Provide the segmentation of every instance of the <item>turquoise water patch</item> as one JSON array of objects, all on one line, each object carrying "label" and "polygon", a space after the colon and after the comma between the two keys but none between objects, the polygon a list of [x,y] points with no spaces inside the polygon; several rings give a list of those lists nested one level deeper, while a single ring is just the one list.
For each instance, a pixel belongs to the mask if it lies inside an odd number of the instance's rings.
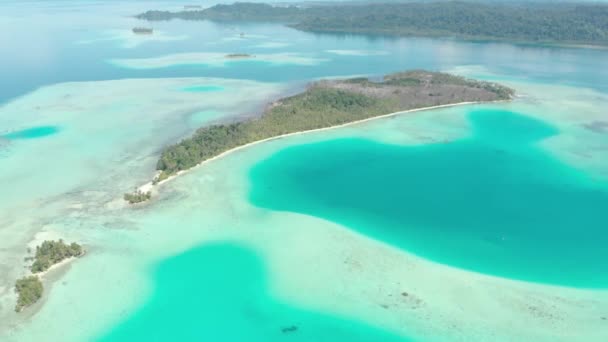
[{"label": "turquoise water patch", "polygon": [[197,85],[195,86],[191,86],[182,88],[181,90],[187,92],[212,92],[223,91],[224,87],[212,85]]},{"label": "turquoise water patch", "polygon": [[330,316],[326,314],[299,309],[276,301],[268,292],[264,270],[257,256],[244,248],[227,244],[213,244],[199,247],[162,262],[155,271],[154,282],[156,287],[152,298],[130,318],[116,327],[99,341],[262,341],[266,342],[279,341],[404,341],[407,340],[357,322]]},{"label": "turquoise water patch", "polygon": [[363,139],[341,139],[286,148],[254,166],[250,173],[251,184],[250,201],[258,206],[275,210],[302,213],[337,222],[372,237],[432,260],[461,268],[499,276],[530,281],[581,287],[608,287],[606,264],[608,257],[608,184],[595,183],[583,173],[555,159],[538,146],[538,141],[558,133],[555,129],[541,122],[512,112],[483,110],[470,113],[474,133],[470,137],[451,142],[414,146],[391,145]]},{"label": "turquoise water patch", "polygon": [[196,128],[200,127],[203,124],[207,122],[216,118],[221,117],[221,113],[220,113],[216,111],[201,111],[193,113],[190,116],[190,121],[194,126]]},{"label": "turquoise water patch", "polygon": [[55,126],[37,126],[39,127],[34,127],[22,130],[16,131],[11,132],[0,136],[2,138],[10,140],[33,139],[41,138],[56,134],[59,132],[59,128]]}]

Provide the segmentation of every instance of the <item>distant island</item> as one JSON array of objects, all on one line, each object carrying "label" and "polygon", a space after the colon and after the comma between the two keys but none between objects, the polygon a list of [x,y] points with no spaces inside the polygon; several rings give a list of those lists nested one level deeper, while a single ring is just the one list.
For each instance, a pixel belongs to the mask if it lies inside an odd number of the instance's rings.
[{"label": "distant island", "polygon": [[230,5],[218,5],[202,10],[190,10],[177,12],[159,11],[148,11],[135,17],[151,21],[176,19],[191,20],[279,22],[300,30],[322,33],[392,35],[397,36],[451,37],[475,40],[503,40],[519,42],[608,45],[608,4],[596,3],[562,3],[542,2],[528,3],[524,6],[518,3],[492,3],[442,1],[434,2],[344,4],[334,3],[305,5],[275,6],[258,3],[237,3]]},{"label": "distant island", "polygon": [[130,204],[135,204],[147,201],[151,198],[151,192],[148,191],[146,192],[138,190],[133,191],[135,192],[129,193],[125,193],[123,197],[125,201],[126,201]]},{"label": "distant island", "polygon": [[230,59],[238,59],[251,58],[255,56],[249,54],[243,53],[231,53],[233,54],[229,54],[225,55],[225,58]]},{"label": "distant island", "polygon": [[40,279],[36,274],[42,273],[47,271],[54,265],[58,264],[70,258],[79,257],[85,254],[82,246],[76,243],[67,244],[62,240],[54,241],[48,240],[36,247],[35,257],[31,258],[26,258],[26,260],[33,260],[30,270],[35,275],[26,276],[16,281],[15,290],[18,296],[15,311],[19,312],[38,301],[42,297],[43,289],[43,285]]},{"label": "distant island", "polygon": [[153,30],[152,28],[138,27],[134,27],[132,30],[132,32],[136,34],[147,35],[153,34]]},{"label": "distant island", "polygon": [[[378,83],[365,78],[355,78],[340,80],[326,80],[313,83],[304,91],[297,95],[281,99],[271,104],[259,118],[227,124],[214,125],[198,129],[193,136],[167,148],[163,151],[157,164],[158,175],[149,186],[155,185],[182,171],[187,170],[206,160],[219,156],[229,151],[254,143],[291,134],[335,127],[386,115],[392,115],[405,111],[476,102],[487,102],[511,99],[515,92],[511,89],[495,83],[473,80],[445,73],[415,70],[387,75]],[[132,201],[125,197],[129,203],[138,203],[149,198],[149,187],[132,193],[138,201]]]}]

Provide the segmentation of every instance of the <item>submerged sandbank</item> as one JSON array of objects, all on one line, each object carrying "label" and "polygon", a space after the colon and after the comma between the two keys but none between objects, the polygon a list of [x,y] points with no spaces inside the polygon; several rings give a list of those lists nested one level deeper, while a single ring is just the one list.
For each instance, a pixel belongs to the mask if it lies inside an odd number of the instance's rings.
[{"label": "submerged sandbank", "polygon": [[97,38],[81,40],[77,41],[76,44],[85,45],[89,45],[101,42],[111,41],[116,42],[123,48],[128,49],[132,49],[138,47],[143,44],[155,42],[165,42],[180,41],[189,39],[189,36],[181,34],[180,35],[172,34],[159,30],[154,30],[153,34],[147,35],[139,35],[135,34],[129,29],[118,30],[117,28],[112,30],[105,30],[100,32]]},{"label": "submerged sandbank", "polygon": [[[81,216],[88,217],[91,212],[119,207],[112,202],[116,193],[122,193],[152,177],[151,171],[156,163],[156,154],[164,145],[189,134],[197,127],[206,123],[232,119],[250,114],[242,109],[262,107],[267,98],[278,96],[285,88],[280,85],[247,81],[206,78],[177,78],[173,79],[130,79],[110,81],[65,83],[44,87],[14,100],[0,107],[0,132],[14,132],[24,128],[24,121],[31,127],[60,127],[58,131],[37,139],[15,139],[2,146],[0,180],[3,185],[0,201],[0,239],[3,243],[0,255],[0,320],[13,315],[15,280],[27,273],[22,259],[27,256],[26,247],[36,233],[41,231],[58,232],[53,236],[94,246],[99,243],[95,238],[95,233],[82,233]],[[181,89],[204,85],[219,87],[212,97],[201,97],[199,93],[185,91]],[[79,228],[64,230],[63,220],[76,224]]]},{"label": "submerged sandbank", "polygon": [[269,63],[273,65],[289,65],[314,66],[328,60],[297,53],[254,54],[247,58],[228,58],[232,53],[228,52],[222,53],[202,53],[183,53],[166,55],[157,57],[125,59],[114,59],[107,61],[116,66],[133,69],[150,69],[167,68],[186,65],[200,65],[212,67],[222,67],[229,63],[256,62],[262,62]]}]

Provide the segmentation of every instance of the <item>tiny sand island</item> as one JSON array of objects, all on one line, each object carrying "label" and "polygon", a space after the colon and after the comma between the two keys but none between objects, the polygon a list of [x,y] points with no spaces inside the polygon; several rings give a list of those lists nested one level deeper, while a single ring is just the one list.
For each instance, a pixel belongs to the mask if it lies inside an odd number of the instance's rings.
[{"label": "tiny sand island", "polygon": [[386,75],[381,81],[376,82],[366,78],[355,78],[339,80],[324,80],[313,83],[302,93],[273,102],[260,117],[246,121],[203,127],[197,130],[193,136],[167,148],[163,151],[157,164],[158,174],[153,181],[139,188],[133,193],[124,195],[124,199],[131,204],[144,202],[151,198],[151,188],[175,175],[208,160],[224,155],[232,150],[268,140],[295,134],[339,127],[389,115],[394,115],[410,111],[435,108],[453,105],[509,100],[513,97],[514,90],[495,83],[473,80],[450,74],[420,70],[414,70]]},{"label": "tiny sand island", "polygon": [[256,57],[254,56],[249,54],[243,53],[232,53],[230,54],[225,55],[226,60],[227,59],[242,59]]},{"label": "tiny sand island", "polygon": [[36,247],[35,256],[26,258],[26,261],[34,260],[29,270],[35,275],[26,276],[16,281],[15,290],[18,296],[15,311],[19,312],[35,303],[42,297],[43,291],[43,285],[40,279],[44,274],[54,266],[75,258],[82,256],[84,253],[82,246],[76,243],[66,244],[63,240],[53,241],[46,240],[40,245]]},{"label": "tiny sand island", "polygon": [[135,34],[144,35],[149,35],[153,34],[153,30],[152,28],[144,27],[134,27],[131,31]]}]

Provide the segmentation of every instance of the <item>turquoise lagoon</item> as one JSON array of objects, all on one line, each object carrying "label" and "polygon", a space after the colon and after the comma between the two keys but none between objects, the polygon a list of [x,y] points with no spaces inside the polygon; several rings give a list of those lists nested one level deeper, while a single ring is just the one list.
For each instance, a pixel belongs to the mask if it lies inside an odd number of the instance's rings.
[{"label": "turquoise lagoon", "polygon": [[211,243],[188,251],[160,263],[154,269],[155,287],[152,297],[132,316],[98,341],[253,341],[351,341],[355,342],[372,341],[409,341],[403,337],[390,334],[362,323],[330,316],[326,314],[307,311],[276,301],[268,291],[264,267],[258,256],[244,247],[228,243]]},{"label": "turquoise lagoon", "polygon": [[538,146],[539,141],[560,133],[549,125],[514,112],[480,109],[469,114],[473,132],[468,138],[416,146],[399,146],[361,139],[340,139],[288,148],[259,163],[251,171],[252,190],[249,198],[256,205],[274,210],[291,211],[319,217],[336,222],[429,259],[454,266],[494,275],[531,281],[582,287],[608,287],[608,277],[605,261],[608,257],[606,226],[608,219],[608,183],[595,183],[584,174],[559,161]]},{"label": "turquoise lagoon", "polygon": [[182,91],[191,92],[214,92],[223,91],[224,89],[223,87],[212,85],[197,85],[193,86],[182,88]]},{"label": "turquoise lagoon", "polygon": [[[288,147],[265,159],[242,165],[245,185],[239,183],[238,199],[227,196],[237,190],[227,185],[205,199],[173,192],[181,180],[167,184],[151,207],[134,210],[120,206],[120,194],[152,178],[155,160],[162,146],[182,138],[200,125],[253,112],[251,106],[263,106],[262,94],[277,94],[279,85],[297,88],[313,79],[330,76],[375,75],[407,69],[460,70],[471,76],[512,82],[592,88],[595,108],[602,108],[608,88],[608,51],[427,39],[316,35],[273,24],[243,24],[175,21],[154,23],[154,29],[181,39],[123,44],[122,38],[97,40],[109,29],[127,31],[142,24],[130,15],[153,8],[176,9],[174,2],[99,2],[65,1],[55,7],[48,2],[5,1],[0,28],[5,33],[0,66],[0,132],[11,132],[0,141],[40,137],[1,152],[0,176],[8,185],[0,199],[0,232],[3,244],[0,248],[0,339],[12,341],[57,340],[82,341],[97,337],[103,340],[205,339],[210,340],[310,340],[389,341],[398,338],[364,320],[343,317],[312,303],[305,305],[277,299],[265,256],[236,244],[205,244],[203,237],[214,214],[228,212],[240,201],[257,206],[261,216],[291,212],[326,219],[392,246],[444,264],[506,278],[574,287],[607,288],[608,276],[605,269],[607,234],[601,229],[606,222],[607,185],[544,150],[542,142],[555,137],[575,137],[572,133],[526,117],[527,112],[479,111],[471,113],[471,135],[439,143],[412,146],[380,142],[382,130],[374,131],[370,139],[348,137],[348,129],[342,138]],[[26,321],[13,313],[12,283],[20,272],[26,244],[38,230],[84,242],[91,252],[45,292],[45,301]],[[314,64],[265,63],[245,60],[220,66],[176,64],[156,69],[119,68],[107,62],[114,59],[146,59],[175,53],[288,53],[320,61]],[[197,77],[263,81],[236,92],[237,84],[201,81]],[[534,108],[535,92],[522,99],[536,116],[553,117],[543,102]],[[257,215],[234,218],[245,233],[258,228]],[[227,172],[207,174],[202,167],[182,179],[223,179]],[[470,318],[474,328],[504,337],[509,334]],[[571,96],[562,102],[565,108],[577,108],[577,88],[567,88]],[[443,311],[430,311],[419,322],[441,322]],[[152,292],[139,291],[135,278],[147,278]],[[599,133],[586,132],[601,147],[606,138]],[[138,305],[126,305],[120,298],[141,296]],[[398,333],[409,335],[410,327],[400,323]],[[564,100],[549,93],[542,101]],[[281,330],[292,325],[299,328],[291,334]],[[139,255],[150,240],[158,243]],[[342,302],[358,302],[358,297],[347,297]],[[37,50],[25,55],[20,52],[31,47]],[[459,339],[474,340],[461,331]],[[57,133],[49,124],[57,124],[62,129]],[[527,319],[523,315],[512,318],[517,322]],[[189,195],[204,190],[189,188]],[[584,118],[588,113],[570,113]],[[216,202],[228,209],[212,207]]]}]

